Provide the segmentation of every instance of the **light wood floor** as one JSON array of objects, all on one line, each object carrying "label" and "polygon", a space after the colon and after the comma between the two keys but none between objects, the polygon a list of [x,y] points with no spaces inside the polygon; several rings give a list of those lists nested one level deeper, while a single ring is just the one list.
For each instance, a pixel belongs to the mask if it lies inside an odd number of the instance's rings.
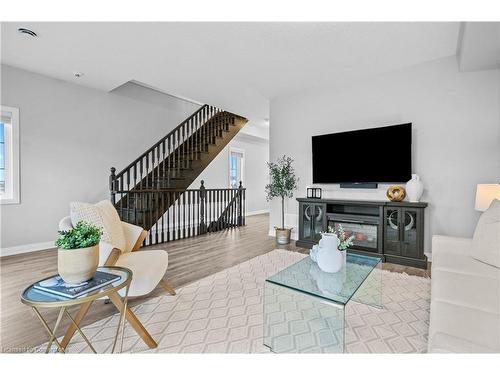
[{"label": "light wood floor", "polygon": [[[247,218],[247,225],[243,227],[150,247],[147,249],[163,248],[169,251],[169,264],[167,276],[173,286],[177,288],[277,248],[304,253],[308,253],[307,249],[297,248],[294,243],[284,246],[277,246],[273,237],[268,237],[269,220],[268,215],[257,215]],[[30,284],[40,279],[57,273],[57,251],[54,249],[40,252],[5,257],[0,259],[1,281],[0,332],[1,352],[21,352],[47,341],[46,333],[31,309],[21,303],[19,297],[23,289]],[[98,302],[90,308],[83,325],[89,324],[116,313],[114,305]],[[382,268],[392,271],[427,277],[429,273],[425,270],[385,263]],[[149,296],[135,299],[129,304],[136,305],[147,299],[166,293],[162,288],[156,288]],[[51,326],[55,323],[57,311],[53,309],[41,311]],[[68,325],[67,321],[60,329],[61,334]]]}]

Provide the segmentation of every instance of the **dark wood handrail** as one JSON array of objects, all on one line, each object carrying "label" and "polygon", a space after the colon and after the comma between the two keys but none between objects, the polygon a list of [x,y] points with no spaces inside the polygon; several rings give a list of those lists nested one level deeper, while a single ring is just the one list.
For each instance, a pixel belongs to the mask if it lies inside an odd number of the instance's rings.
[{"label": "dark wood handrail", "polygon": [[[115,191],[116,194],[139,193],[157,193],[180,192],[180,193],[192,191],[193,192],[202,191],[201,189],[173,189],[168,188],[162,189],[152,188],[154,189],[143,189],[123,190],[119,190]],[[217,191],[230,191],[246,190],[246,188],[206,188],[202,190],[204,191],[208,192]]]}]

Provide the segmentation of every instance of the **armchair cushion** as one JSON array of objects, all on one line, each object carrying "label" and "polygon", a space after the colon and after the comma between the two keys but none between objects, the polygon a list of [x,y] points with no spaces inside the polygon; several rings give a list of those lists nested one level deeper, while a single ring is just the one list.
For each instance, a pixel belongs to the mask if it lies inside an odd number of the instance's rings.
[{"label": "armchair cushion", "polygon": [[[149,293],[154,290],[165,274],[168,266],[168,253],[163,250],[142,250],[126,253],[121,255],[115,265],[117,266],[129,268],[133,274],[132,282],[130,286],[129,293],[129,297],[141,296]],[[123,288],[119,293],[123,296],[125,292]]]},{"label": "armchair cushion", "polygon": [[126,243],[126,248],[123,252],[128,252],[132,251],[138,240],[144,230],[143,228],[129,223],[123,222],[121,222],[124,235]]},{"label": "armchair cushion", "polygon": [[112,204],[108,201],[101,201],[96,204],[92,204],[79,202],[72,202],[70,205],[70,214],[72,225],[75,226],[80,221],[84,220],[98,227],[102,228],[103,232],[102,241],[108,243],[112,244],[112,246],[122,251],[127,251],[127,243],[119,216]]}]

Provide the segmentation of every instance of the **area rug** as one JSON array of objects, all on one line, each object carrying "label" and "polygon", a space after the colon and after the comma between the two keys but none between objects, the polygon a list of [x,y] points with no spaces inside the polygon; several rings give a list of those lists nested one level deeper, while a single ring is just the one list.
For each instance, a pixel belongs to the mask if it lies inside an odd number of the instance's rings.
[{"label": "area rug", "polygon": [[[303,258],[305,255],[284,250],[276,250],[262,255],[178,289],[176,296],[164,295],[150,300],[132,309],[158,343],[158,348],[149,349],[130,326],[126,325],[123,352],[137,353],[268,353],[269,349],[263,345],[263,287],[265,279]],[[383,310],[351,301],[346,307],[346,349],[348,353],[421,353],[426,351],[429,320],[430,290],[430,279],[385,271],[376,270],[372,272],[383,272]],[[118,323],[118,314],[86,326],[83,330],[89,338],[98,352],[109,352]],[[90,352],[77,332],[68,349],[69,353]]]}]

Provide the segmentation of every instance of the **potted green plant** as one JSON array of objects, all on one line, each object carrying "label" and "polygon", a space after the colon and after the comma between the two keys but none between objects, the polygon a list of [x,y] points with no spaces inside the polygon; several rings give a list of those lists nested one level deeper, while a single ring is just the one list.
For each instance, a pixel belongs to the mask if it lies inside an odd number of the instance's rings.
[{"label": "potted green plant", "polygon": [[58,247],[58,273],[66,283],[75,284],[86,281],[92,278],[96,272],[99,260],[99,244],[102,233],[101,229],[85,221],[81,221],[69,231],[59,231],[59,237],[54,244]]},{"label": "potted green plant", "polygon": [[268,202],[275,197],[281,198],[281,228],[275,227],[276,235],[277,244],[287,244],[290,242],[291,228],[285,228],[284,219],[284,206],[285,198],[293,198],[293,191],[297,189],[298,179],[295,175],[294,169],[292,165],[293,159],[284,155],[283,157],[279,158],[276,163],[270,162],[267,163],[269,170],[270,182],[265,188]]}]

